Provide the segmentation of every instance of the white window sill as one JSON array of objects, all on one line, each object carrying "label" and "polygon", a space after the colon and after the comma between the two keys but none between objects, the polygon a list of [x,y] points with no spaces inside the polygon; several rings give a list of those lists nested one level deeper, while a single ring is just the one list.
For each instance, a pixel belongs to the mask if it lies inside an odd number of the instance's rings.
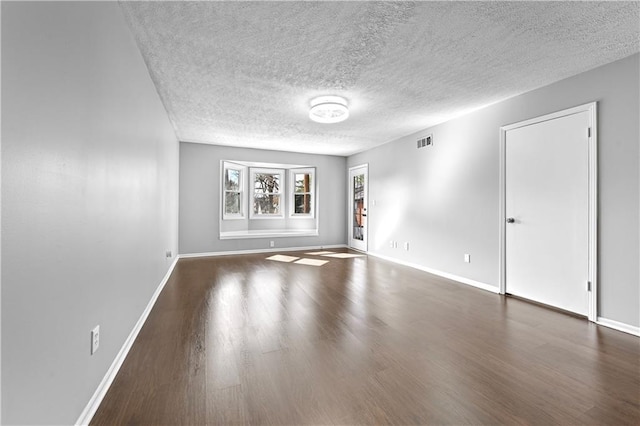
[{"label": "white window sill", "polygon": [[318,229],[303,229],[301,230],[251,230],[235,231],[221,232],[219,236],[220,240],[231,239],[245,239],[260,238],[283,237],[295,237],[318,236]]}]

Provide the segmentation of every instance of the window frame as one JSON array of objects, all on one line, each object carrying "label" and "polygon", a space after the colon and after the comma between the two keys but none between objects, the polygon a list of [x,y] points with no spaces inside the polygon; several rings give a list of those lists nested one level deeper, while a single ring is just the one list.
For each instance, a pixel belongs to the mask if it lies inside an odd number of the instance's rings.
[{"label": "window frame", "polygon": [[[222,200],[221,204],[223,220],[241,220],[246,218],[245,210],[246,212],[245,189],[245,181],[246,167],[232,163],[227,162],[223,162],[222,183]],[[232,213],[227,213],[226,208],[227,193],[239,193],[240,205],[240,213],[236,214]],[[229,170],[239,171],[239,183],[237,191],[231,191],[226,189],[226,177],[228,169]]]},{"label": "window frame", "polygon": [[[296,219],[306,219],[315,218],[315,214],[317,202],[316,188],[317,184],[316,179],[316,167],[305,167],[303,168],[294,168],[288,169],[289,173],[289,179],[290,185],[288,193],[289,199],[289,218]],[[310,191],[300,193],[296,193],[295,188],[295,174],[309,174],[311,177]],[[295,196],[302,194],[310,194],[310,213],[295,213]]]},{"label": "window frame", "polygon": [[[284,219],[287,205],[286,198],[286,182],[287,184],[285,169],[277,168],[267,168],[251,167],[249,170],[250,182],[249,180],[250,201],[249,218],[253,220],[258,219]],[[255,213],[254,209],[255,195],[256,194],[255,187],[255,176],[258,174],[264,174],[279,175],[280,177],[279,192],[272,192],[267,194],[279,195],[280,199],[280,206],[278,214],[264,213]]]}]

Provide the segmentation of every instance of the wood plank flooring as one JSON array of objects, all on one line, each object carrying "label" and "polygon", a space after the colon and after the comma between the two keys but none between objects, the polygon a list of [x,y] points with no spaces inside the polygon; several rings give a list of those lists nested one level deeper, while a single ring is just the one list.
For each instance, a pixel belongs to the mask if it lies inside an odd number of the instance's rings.
[{"label": "wood plank flooring", "polygon": [[[334,259],[320,267],[264,260],[269,254],[181,259],[94,418],[93,425],[136,424],[253,424],[258,425],[351,424],[640,424],[640,342],[638,338],[520,300],[501,296],[372,257]],[[287,255],[313,258],[295,251]]]}]

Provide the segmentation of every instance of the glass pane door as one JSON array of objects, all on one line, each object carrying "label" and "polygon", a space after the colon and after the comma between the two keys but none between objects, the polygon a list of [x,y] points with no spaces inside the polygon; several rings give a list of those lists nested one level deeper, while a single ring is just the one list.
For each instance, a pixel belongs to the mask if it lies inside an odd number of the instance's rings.
[{"label": "glass pane door", "polygon": [[350,169],[349,179],[350,191],[350,204],[351,208],[350,217],[350,227],[349,246],[358,250],[367,251],[367,190],[368,170],[366,165]]}]

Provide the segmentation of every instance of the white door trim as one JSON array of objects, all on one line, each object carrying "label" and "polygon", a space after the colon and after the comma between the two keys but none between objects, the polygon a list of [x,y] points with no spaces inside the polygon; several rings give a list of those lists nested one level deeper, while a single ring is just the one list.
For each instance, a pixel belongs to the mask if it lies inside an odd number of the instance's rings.
[{"label": "white door trim", "polygon": [[[348,224],[347,237],[347,247],[354,250],[361,251],[365,253],[368,252],[368,246],[369,238],[368,234],[369,222],[368,190],[369,184],[368,163],[364,163],[355,166],[349,167],[347,171],[347,181],[349,186],[347,193],[348,200],[347,203]],[[353,247],[351,243],[352,238],[351,237],[353,229],[353,191],[351,179],[351,172],[355,169],[362,168],[366,166],[365,189],[365,200],[367,204],[365,207],[367,212],[367,218],[365,228],[366,235],[365,240],[366,245],[364,250]]]},{"label": "white door trim", "polygon": [[515,129],[550,120],[583,112],[589,112],[589,125],[590,129],[589,144],[589,222],[588,239],[589,243],[588,256],[588,279],[591,284],[588,300],[588,319],[593,322],[597,321],[597,298],[598,294],[597,271],[597,212],[597,184],[598,180],[597,159],[597,102],[592,102],[535,118],[500,127],[500,145],[499,149],[500,161],[499,192],[499,280],[500,294],[505,294],[506,290],[506,132]]}]

